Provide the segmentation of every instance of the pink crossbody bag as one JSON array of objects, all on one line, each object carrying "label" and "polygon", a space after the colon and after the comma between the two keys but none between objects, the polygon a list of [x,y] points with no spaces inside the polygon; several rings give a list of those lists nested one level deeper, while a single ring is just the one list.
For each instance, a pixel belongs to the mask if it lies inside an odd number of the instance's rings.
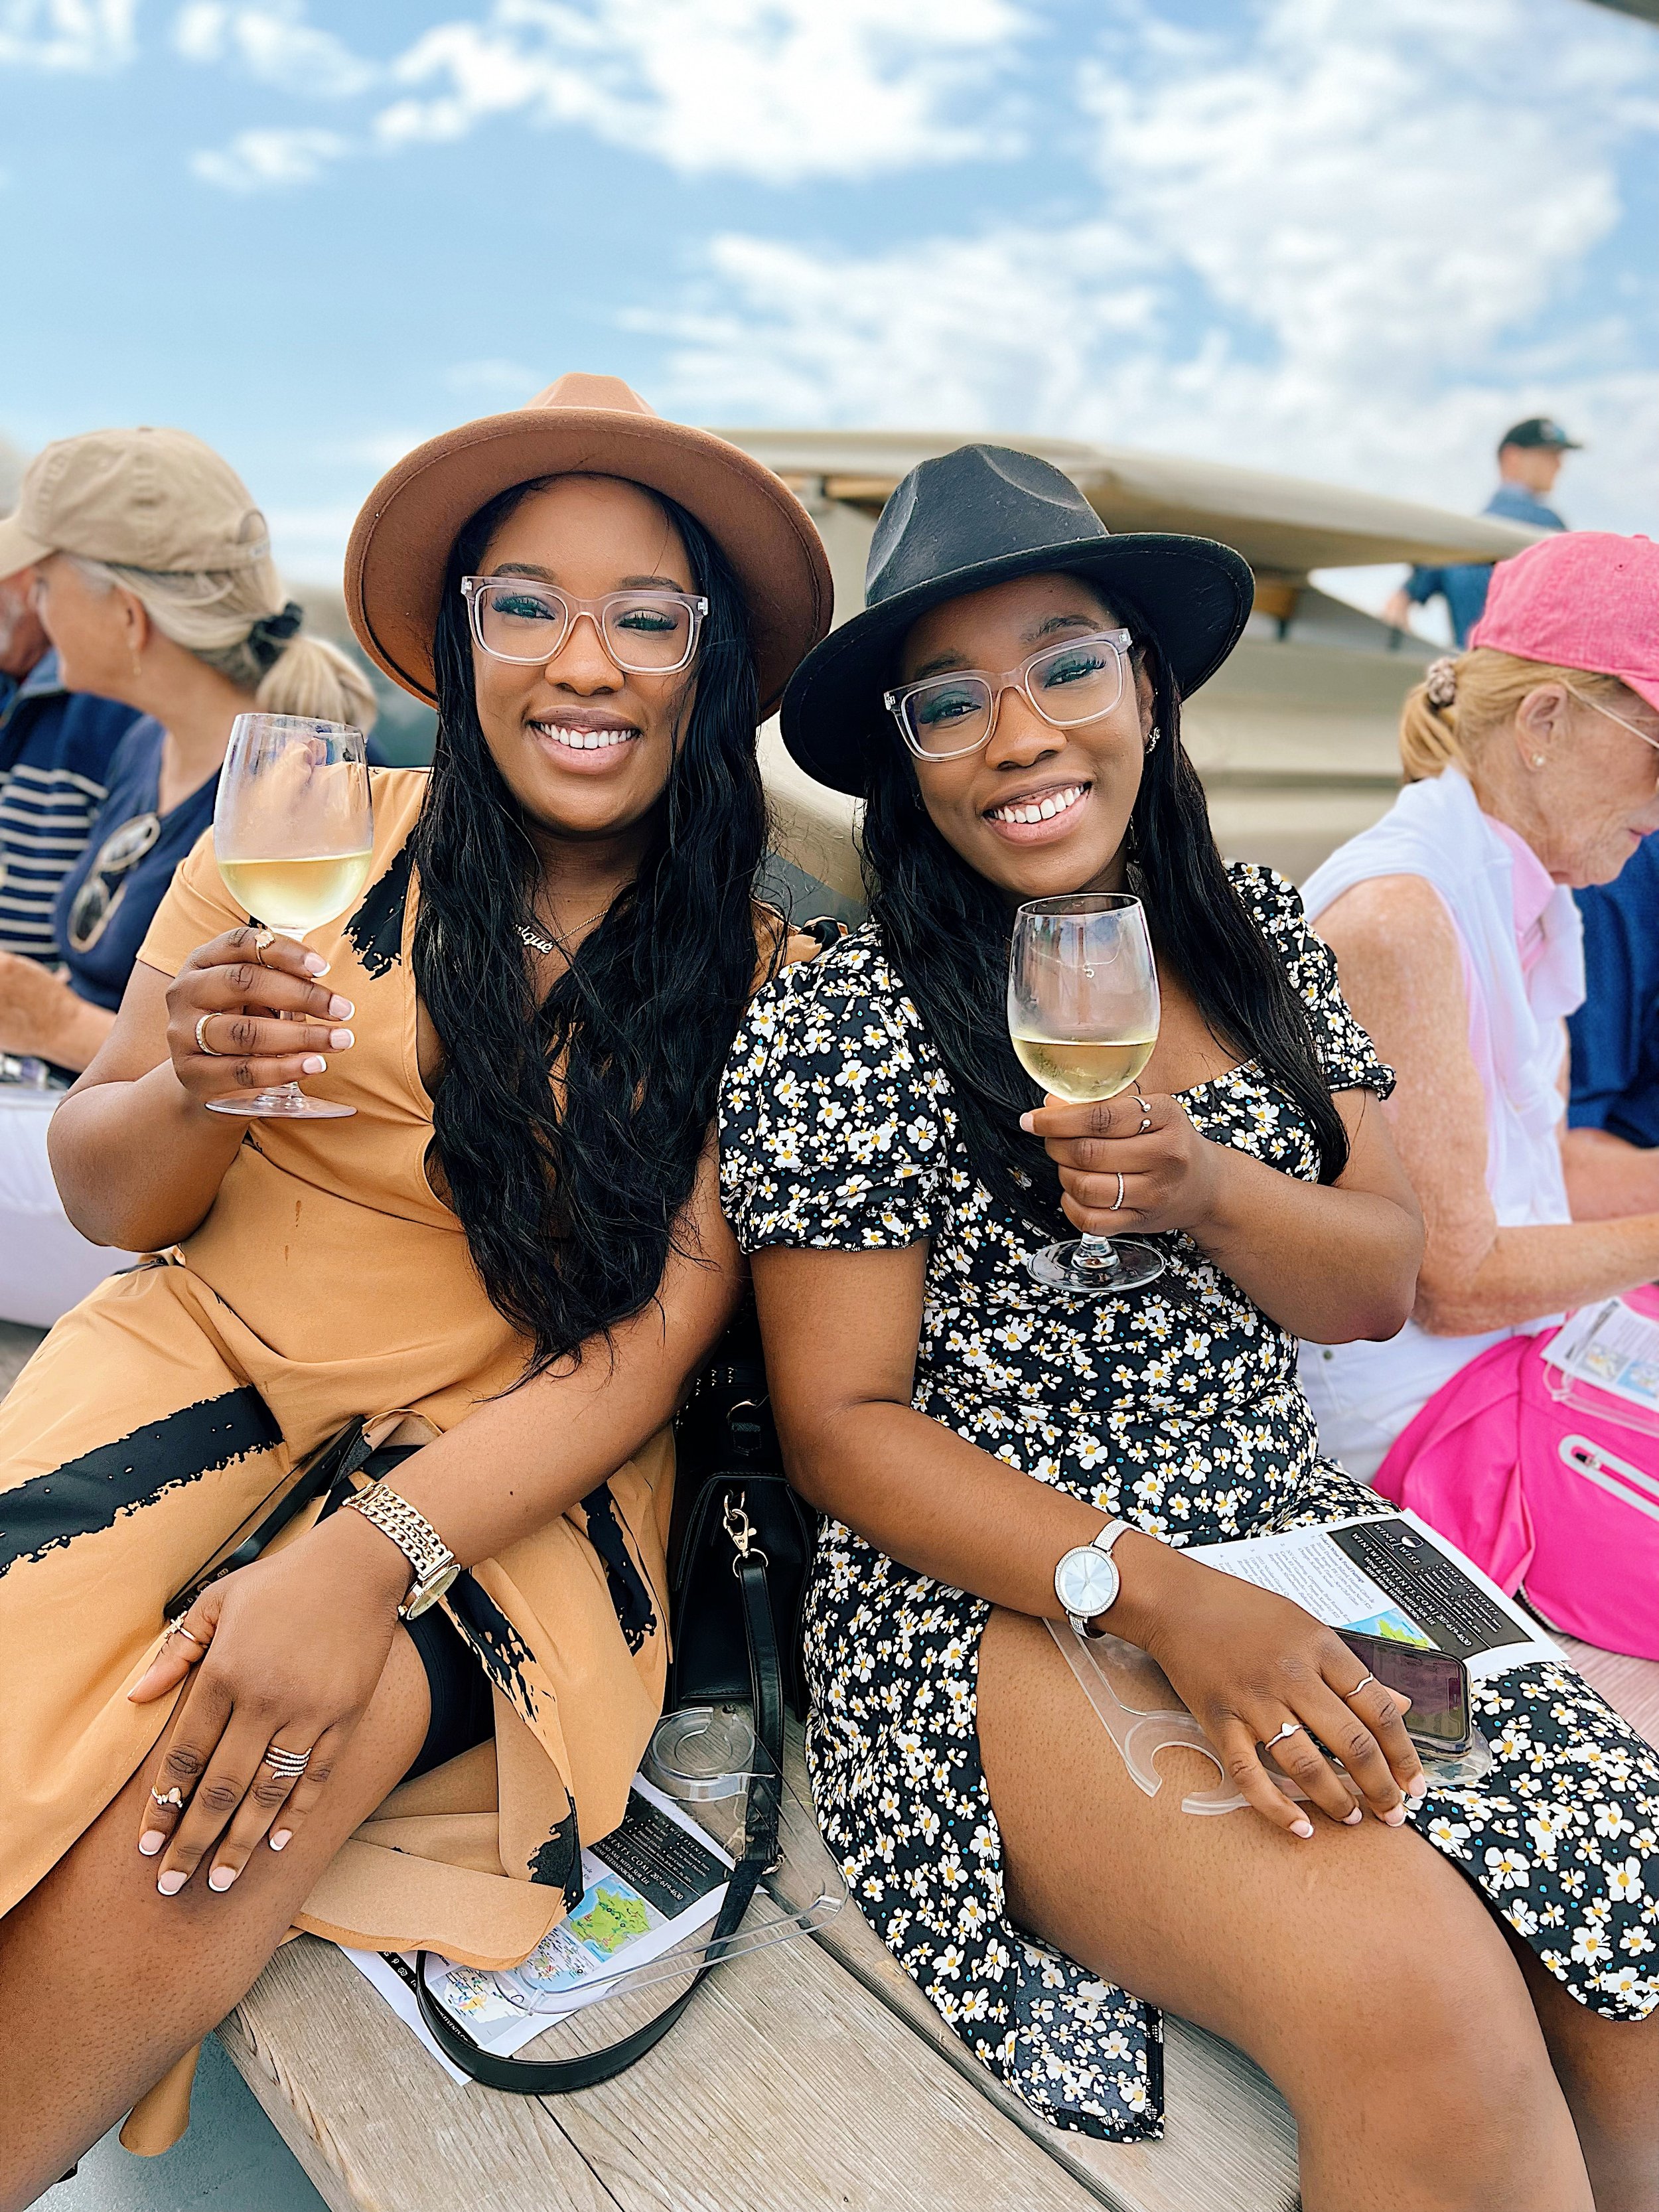
[{"label": "pink crossbody bag", "polygon": [[[1556,1330],[1494,1345],[1449,1380],[1396,1439],[1374,1480],[1382,1496],[1415,1510],[1510,1593],[1518,1593],[1553,1628],[1606,1650],[1659,1662],[1659,1420],[1622,1399],[1562,1372],[1542,1357]],[[1626,1294],[1626,1304],[1659,1316],[1659,1297],[1650,1290]]]}]

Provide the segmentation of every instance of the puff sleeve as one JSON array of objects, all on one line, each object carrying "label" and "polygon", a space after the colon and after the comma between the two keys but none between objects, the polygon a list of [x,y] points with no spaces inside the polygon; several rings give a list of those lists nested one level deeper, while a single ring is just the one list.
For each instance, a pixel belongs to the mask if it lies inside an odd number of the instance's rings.
[{"label": "puff sleeve", "polygon": [[939,1222],[952,1122],[946,1078],[922,1035],[917,1016],[866,928],[818,959],[786,970],[757,994],[738,1033],[723,1079],[720,1118],[720,1177],[723,1208],[744,1251],[775,1245],[857,1250],[908,1245],[932,1234]]}]

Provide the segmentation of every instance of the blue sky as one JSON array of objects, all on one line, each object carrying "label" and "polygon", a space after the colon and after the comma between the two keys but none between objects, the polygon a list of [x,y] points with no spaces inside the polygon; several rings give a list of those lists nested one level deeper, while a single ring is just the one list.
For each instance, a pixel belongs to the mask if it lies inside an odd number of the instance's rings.
[{"label": "blue sky", "polygon": [[1547,409],[1592,443],[1562,482],[1562,504],[1580,526],[1659,529],[1659,32],[1577,0],[0,0],[0,198],[10,305],[0,347],[0,432],[22,450],[102,422],[170,421],[198,431],[238,465],[271,517],[279,555],[296,580],[333,575],[351,515],[380,470],[424,434],[520,400],[566,367],[619,372],[664,410],[714,423],[797,422],[1062,433],[1232,459],[1469,506],[1485,497],[1494,434],[1518,414]]}]

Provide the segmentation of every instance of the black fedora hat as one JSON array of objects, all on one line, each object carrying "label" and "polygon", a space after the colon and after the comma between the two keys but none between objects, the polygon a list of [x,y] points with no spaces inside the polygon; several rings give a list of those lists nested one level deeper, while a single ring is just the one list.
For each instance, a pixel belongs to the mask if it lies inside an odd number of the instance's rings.
[{"label": "black fedora hat", "polygon": [[862,793],[873,694],[888,679],[896,647],[912,623],[936,605],[1004,580],[1051,570],[1085,576],[1123,607],[1124,618],[1153,635],[1183,696],[1196,690],[1224,660],[1243,629],[1255,599],[1252,570],[1240,554],[1212,540],[1173,533],[1111,533],[1066,475],[1032,454],[1001,447],[972,444],[918,465],[896,488],[879,516],[866,570],[866,608],[817,645],[799,665],[786,690],[781,732],[792,757],[814,779],[846,793]]}]

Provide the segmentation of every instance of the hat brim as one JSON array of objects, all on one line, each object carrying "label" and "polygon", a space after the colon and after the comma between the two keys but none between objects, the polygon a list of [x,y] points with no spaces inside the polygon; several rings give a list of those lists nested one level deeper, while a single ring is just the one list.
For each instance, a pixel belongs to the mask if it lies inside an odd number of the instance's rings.
[{"label": "hat brim", "polygon": [[1249,563],[1234,550],[1212,540],[1173,533],[1141,532],[1069,541],[987,560],[928,580],[854,617],[816,647],[799,667],[784,696],[781,727],[784,744],[799,765],[817,781],[855,796],[864,793],[872,695],[885,683],[898,645],[911,625],[933,607],[993,585],[1030,574],[1053,572],[1085,576],[1110,599],[1115,590],[1139,623],[1154,635],[1183,698],[1192,694],[1221,665],[1241,635],[1254,605],[1255,580]]},{"label": "hat brim", "polygon": [[772,711],[794,666],[828,629],[834,597],[827,558],[806,510],[775,475],[739,449],[708,433],[651,415],[609,408],[528,408],[475,421],[422,444],[394,466],[372,491],[353,528],[345,560],[344,588],[349,617],[365,651],[393,681],[429,704],[435,701],[433,646],[446,572],[454,539],[467,521],[490,500],[515,484],[573,472],[623,478],[676,501],[708,529],[732,565],[745,602],[763,714]]},{"label": "hat brim", "polygon": [[19,515],[15,514],[0,519],[0,580],[5,580],[23,569],[48,558],[56,549],[32,538],[22,527]]}]

